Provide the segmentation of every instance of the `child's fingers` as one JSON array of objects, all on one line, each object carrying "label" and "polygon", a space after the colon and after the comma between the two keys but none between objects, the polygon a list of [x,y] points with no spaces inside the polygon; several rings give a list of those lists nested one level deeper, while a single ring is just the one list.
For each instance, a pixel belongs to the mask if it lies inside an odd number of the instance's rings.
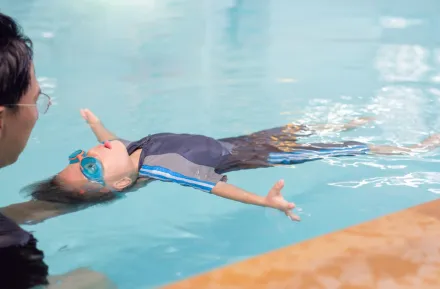
[{"label": "child's fingers", "polygon": [[87,120],[87,117],[85,112],[84,109],[80,109],[80,113],[82,117],[86,120]]},{"label": "child's fingers", "polygon": [[286,214],[292,221],[300,221],[300,217],[296,215],[291,211],[287,211]]},{"label": "child's fingers", "polygon": [[93,121],[97,121],[98,119],[96,115],[94,115],[94,113],[88,109],[86,109],[84,110],[86,115],[88,119]]}]

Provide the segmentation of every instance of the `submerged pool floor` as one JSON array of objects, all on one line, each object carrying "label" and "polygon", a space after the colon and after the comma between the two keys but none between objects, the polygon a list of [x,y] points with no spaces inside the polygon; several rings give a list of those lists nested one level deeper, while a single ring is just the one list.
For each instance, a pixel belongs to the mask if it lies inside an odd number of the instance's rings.
[{"label": "submerged pool floor", "polygon": [[[352,140],[384,144],[413,144],[440,130],[440,4],[437,0],[408,1],[396,0],[353,1],[231,0],[80,0],[76,1],[34,0],[20,1],[0,0],[1,11],[17,18],[34,42],[36,74],[43,91],[54,98],[54,106],[38,122],[25,151],[16,165],[1,170],[2,192],[0,206],[27,201],[19,192],[22,187],[53,175],[66,166],[70,152],[96,145],[96,140],[80,116],[79,109],[87,107],[96,113],[110,130],[122,138],[136,140],[153,133],[164,132],[199,133],[218,138],[241,135],[290,123],[342,123],[359,116],[376,116],[377,122],[349,132],[317,135],[302,141],[309,142]],[[407,208],[438,199],[440,191],[439,154],[439,150],[417,157],[387,157],[363,156],[322,160],[294,166],[228,173],[228,182],[264,196],[277,180],[285,179],[284,197],[296,203],[302,223],[291,223],[282,213],[233,202],[174,184],[155,182],[110,204],[90,208],[24,227],[35,233],[52,274],[62,274],[85,266],[105,274],[122,289],[145,289],[167,284],[262,254],[303,242]],[[289,267],[280,267],[274,274],[290,274]],[[317,260],[304,267],[305,272],[322,263]],[[282,264],[296,265],[295,261],[281,259]]]}]

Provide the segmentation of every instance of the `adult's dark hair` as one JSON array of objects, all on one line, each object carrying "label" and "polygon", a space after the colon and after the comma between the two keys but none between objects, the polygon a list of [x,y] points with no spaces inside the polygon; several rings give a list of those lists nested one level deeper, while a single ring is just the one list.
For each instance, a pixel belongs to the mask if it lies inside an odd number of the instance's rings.
[{"label": "adult's dark hair", "polygon": [[22,193],[33,198],[35,200],[53,202],[75,205],[91,205],[108,202],[116,199],[120,195],[113,192],[106,193],[89,191],[82,194],[76,191],[68,190],[55,176],[48,179],[28,185],[22,189]]},{"label": "adult's dark hair", "polygon": [[[23,34],[22,29],[12,18],[4,14],[0,13],[0,105],[12,104],[13,105],[18,103],[23,95],[27,92],[30,86],[30,80],[32,66],[31,66],[33,55],[33,47],[32,42],[28,37]],[[11,109],[15,109],[17,106],[10,106]]]}]

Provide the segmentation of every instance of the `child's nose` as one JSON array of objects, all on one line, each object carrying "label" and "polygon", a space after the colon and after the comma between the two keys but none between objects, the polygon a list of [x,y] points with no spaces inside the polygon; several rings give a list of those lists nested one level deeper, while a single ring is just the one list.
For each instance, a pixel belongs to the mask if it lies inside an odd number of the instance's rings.
[{"label": "child's nose", "polygon": [[104,147],[108,148],[106,149],[111,149],[112,147],[111,142],[107,141],[106,141],[104,142],[103,143]]}]

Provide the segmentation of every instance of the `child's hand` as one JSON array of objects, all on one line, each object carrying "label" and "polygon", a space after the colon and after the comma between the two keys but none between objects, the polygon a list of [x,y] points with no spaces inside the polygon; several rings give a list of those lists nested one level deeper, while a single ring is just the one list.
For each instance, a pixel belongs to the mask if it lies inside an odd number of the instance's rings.
[{"label": "child's hand", "polygon": [[106,129],[97,116],[92,113],[89,109],[80,109],[80,113],[83,118],[89,125],[89,126],[97,138],[98,142],[104,142],[104,144],[107,148],[111,148],[111,146],[108,142],[109,140],[113,140],[118,138],[112,133]]},{"label": "child's hand", "polygon": [[273,186],[266,197],[266,199],[267,205],[271,207],[279,210],[283,212],[292,220],[298,221],[300,220],[299,216],[295,215],[292,211],[295,207],[295,203],[289,203],[289,202],[285,200],[281,193],[281,191],[284,186],[284,181],[280,180]]},{"label": "child's hand", "polygon": [[95,115],[88,109],[80,109],[80,113],[81,115],[88,124],[91,125],[95,124],[100,123],[100,122],[99,118]]}]

